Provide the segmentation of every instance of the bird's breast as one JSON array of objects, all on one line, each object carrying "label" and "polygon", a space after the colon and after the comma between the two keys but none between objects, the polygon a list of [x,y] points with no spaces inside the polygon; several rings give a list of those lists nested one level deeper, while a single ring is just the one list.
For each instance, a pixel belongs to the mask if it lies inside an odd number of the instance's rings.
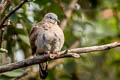
[{"label": "bird's breast", "polygon": [[42,51],[43,52],[48,52],[46,51],[55,52],[60,51],[61,47],[62,48],[64,41],[64,35],[62,31],[59,27],[58,25],[52,25],[50,24],[48,25],[49,24],[42,26],[40,30],[39,28],[39,30],[36,42],[35,43],[38,49]]}]

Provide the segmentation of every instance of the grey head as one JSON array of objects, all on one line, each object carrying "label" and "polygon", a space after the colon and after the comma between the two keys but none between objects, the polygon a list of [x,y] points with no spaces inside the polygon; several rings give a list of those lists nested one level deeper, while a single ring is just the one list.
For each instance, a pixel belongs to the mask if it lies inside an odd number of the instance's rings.
[{"label": "grey head", "polygon": [[43,19],[43,21],[52,22],[50,23],[57,24],[57,22],[59,22],[57,15],[54,13],[49,13],[45,14],[45,15]]}]

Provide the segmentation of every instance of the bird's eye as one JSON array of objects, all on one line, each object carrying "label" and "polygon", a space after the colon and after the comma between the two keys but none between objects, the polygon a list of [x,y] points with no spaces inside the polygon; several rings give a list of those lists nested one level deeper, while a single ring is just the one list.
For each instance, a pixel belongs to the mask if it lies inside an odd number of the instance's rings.
[{"label": "bird's eye", "polygon": [[51,15],[49,18],[52,19]]}]

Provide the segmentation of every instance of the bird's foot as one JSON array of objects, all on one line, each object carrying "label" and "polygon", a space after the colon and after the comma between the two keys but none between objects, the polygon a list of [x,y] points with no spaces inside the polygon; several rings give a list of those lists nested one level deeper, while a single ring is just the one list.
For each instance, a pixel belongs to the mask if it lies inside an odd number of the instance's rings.
[{"label": "bird's foot", "polygon": [[67,54],[68,52],[68,51],[67,49],[64,53],[62,52],[57,52],[53,54],[51,54],[49,53],[51,59],[53,59],[57,56],[64,54]]},{"label": "bird's foot", "polygon": [[55,54],[50,54],[50,58],[53,59],[58,55]]},{"label": "bird's foot", "polygon": [[63,54],[61,52],[56,52],[55,54],[59,55]]},{"label": "bird's foot", "polygon": [[64,53],[62,52],[56,52],[57,55],[66,54],[68,53],[68,51],[67,49]]}]

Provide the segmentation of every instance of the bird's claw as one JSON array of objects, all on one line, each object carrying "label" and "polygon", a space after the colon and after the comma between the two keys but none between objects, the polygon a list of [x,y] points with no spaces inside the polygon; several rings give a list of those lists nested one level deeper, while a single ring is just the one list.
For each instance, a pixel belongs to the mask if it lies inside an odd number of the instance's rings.
[{"label": "bird's claw", "polygon": [[53,59],[58,55],[55,54],[50,54],[50,58]]}]

